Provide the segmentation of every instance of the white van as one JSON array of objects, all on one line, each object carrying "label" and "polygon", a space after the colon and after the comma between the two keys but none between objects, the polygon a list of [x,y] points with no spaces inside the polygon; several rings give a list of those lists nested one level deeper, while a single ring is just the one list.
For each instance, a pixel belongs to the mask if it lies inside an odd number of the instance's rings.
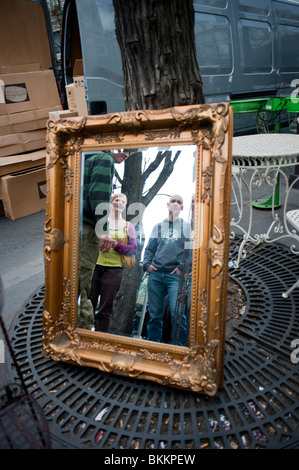
[{"label": "white van", "polygon": [[[215,102],[264,97],[289,96],[295,90],[293,85],[299,82],[299,0],[194,0],[195,22],[195,35],[199,68],[203,81],[203,91],[207,102]],[[58,80],[62,73],[62,88],[73,81],[74,66],[76,59],[82,59],[85,78],[86,97],[90,115],[124,110],[125,106],[122,90],[123,78],[121,56],[115,32],[113,0],[65,0],[61,42],[61,71],[58,66],[49,12],[46,0],[1,0],[0,5],[1,21],[5,21],[5,13],[8,7],[14,12],[14,38],[1,36],[1,66],[40,62],[44,67],[53,69]],[[255,116],[234,115],[234,134],[254,131],[256,127]],[[47,39],[48,44],[40,42]]]},{"label": "white van", "polygon": [[[214,102],[247,99],[255,97],[289,96],[294,89],[292,85],[294,80],[299,78],[299,2],[295,0],[194,0],[195,22],[195,34],[198,64],[203,81],[203,89],[206,102]],[[83,59],[86,94],[90,115],[125,110],[122,89],[123,80],[121,55],[115,33],[113,0],[65,0],[62,40],[62,73],[65,84],[72,83],[75,59]],[[241,131],[243,126],[248,126],[248,119],[244,125],[240,115],[235,122],[235,128]]]}]

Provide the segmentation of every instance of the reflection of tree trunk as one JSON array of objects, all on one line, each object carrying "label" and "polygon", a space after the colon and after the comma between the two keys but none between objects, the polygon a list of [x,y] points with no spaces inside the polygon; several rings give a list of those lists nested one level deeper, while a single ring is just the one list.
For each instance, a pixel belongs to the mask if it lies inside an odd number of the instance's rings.
[{"label": "reflection of tree trunk", "polygon": [[[142,227],[136,226],[138,250],[136,257],[136,262],[133,269],[124,271],[124,278],[121,286],[114,303],[114,310],[109,329],[111,333],[126,335],[132,334],[132,322],[135,311],[136,293],[139,286],[142,273],[142,268],[138,267],[143,244],[142,239]],[[139,151],[130,156],[126,162],[122,184],[122,191],[127,197],[127,211],[130,212],[130,206],[135,203],[141,201],[142,187],[142,155]],[[125,220],[129,220],[139,215],[137,214],[128,214]],[[140,236],[138,236],[138,229],[140,229]],[[141,222],[142,224],[142,215],[140,215]]]},{"label": "reflection of tree trunk", "polygon": [[136,255],[136,263],[133,269],[129,270],[125,270],[123,282],[114,302],[114,312],[110,323],[109,332],[116,334],[126,335],[130,336],[132,334],[133,318],[135,314],[136,295],[139,287],[142,276],[142,266],[139,266],[139,262],[142,248],[140,246]]}]

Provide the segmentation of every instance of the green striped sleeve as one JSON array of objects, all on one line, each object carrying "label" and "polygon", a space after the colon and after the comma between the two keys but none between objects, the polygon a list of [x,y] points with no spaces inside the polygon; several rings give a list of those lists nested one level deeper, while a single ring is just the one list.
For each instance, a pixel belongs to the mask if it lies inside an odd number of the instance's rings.
[{"label": "green striped sleeve", "polygon": [[84,208],[88,207],[89,210],[84,210],[84,220],[95,225],[105,214],[101,210],[99,214],[96,214],[96,209],[99,204],[106,203],[108,209],[111,196],[112,188],[112,182],[114,171],[114,159],[107,153],[99,153],[99,154],[88,156],[85,161],[84,184],[84,192],[83,196],[84,202]]}]

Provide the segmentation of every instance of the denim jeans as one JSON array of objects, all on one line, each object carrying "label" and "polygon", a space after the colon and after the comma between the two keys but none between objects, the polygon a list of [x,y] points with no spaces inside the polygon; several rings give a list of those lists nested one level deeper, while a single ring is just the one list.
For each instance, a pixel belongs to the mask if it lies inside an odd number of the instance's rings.
[{"label": "denim jeans", "polygon": [[156,271],[149,272],[148,283],[148,297],[149,319],[147,327],[147,340],[161,342],[163,323],[163,317],[165,309],[165,298],[168,293],[169,305],[171,314],[171,318],[173,321],[179,287],[180,279],[180,275]]}]

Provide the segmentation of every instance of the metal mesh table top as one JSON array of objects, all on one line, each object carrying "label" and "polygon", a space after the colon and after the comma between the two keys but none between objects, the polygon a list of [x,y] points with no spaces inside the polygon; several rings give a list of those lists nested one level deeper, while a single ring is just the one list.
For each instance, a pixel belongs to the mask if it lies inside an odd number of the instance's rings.
[{"label": "metal mesh table top", "polygon": [[287,218],[294,227],[298,230],[299,230],[299,209],[295,209],[287,212],[286,215]]},{"label": "metal mesh table top", "polygon": [[[281,294],[299,275],[299,263],[286,248],[266,245],[261,247],[241,263],[238,269],[230,269],[230,278],[240,286],[246,297],[246,309],[230,330],[226,338],[224,382],[223,388],[215,398],[161,386],[152,382],[140,381],[101,372],[95,369],[60,363],[41,357],[42,316],[44,292],[43,286],[34,293],[11,326],[11,341],[28,389],[43,411],[49,424],[54,447],[73,448],[132,449],[192,449],[299,448],[299,380],[298,365],[291,362],[292,340],[299,337],[299,291],[283,300]],[[8,364],[9,381],[16,381],[16,371],[12,364]],[[235,255],[238,241],[234,241],[231,247],[231,260]]]},{"label": "metal mesh table top", "polygon": [[278,133],[274,134],[259,134],[233,137],[232,153],[233,157],[253,158],[256,157],[261,158],[272,157],[277,158],[282,157],[287,158],[297,156],[299,155],[299,135],[293,134],[283,134]]}]

